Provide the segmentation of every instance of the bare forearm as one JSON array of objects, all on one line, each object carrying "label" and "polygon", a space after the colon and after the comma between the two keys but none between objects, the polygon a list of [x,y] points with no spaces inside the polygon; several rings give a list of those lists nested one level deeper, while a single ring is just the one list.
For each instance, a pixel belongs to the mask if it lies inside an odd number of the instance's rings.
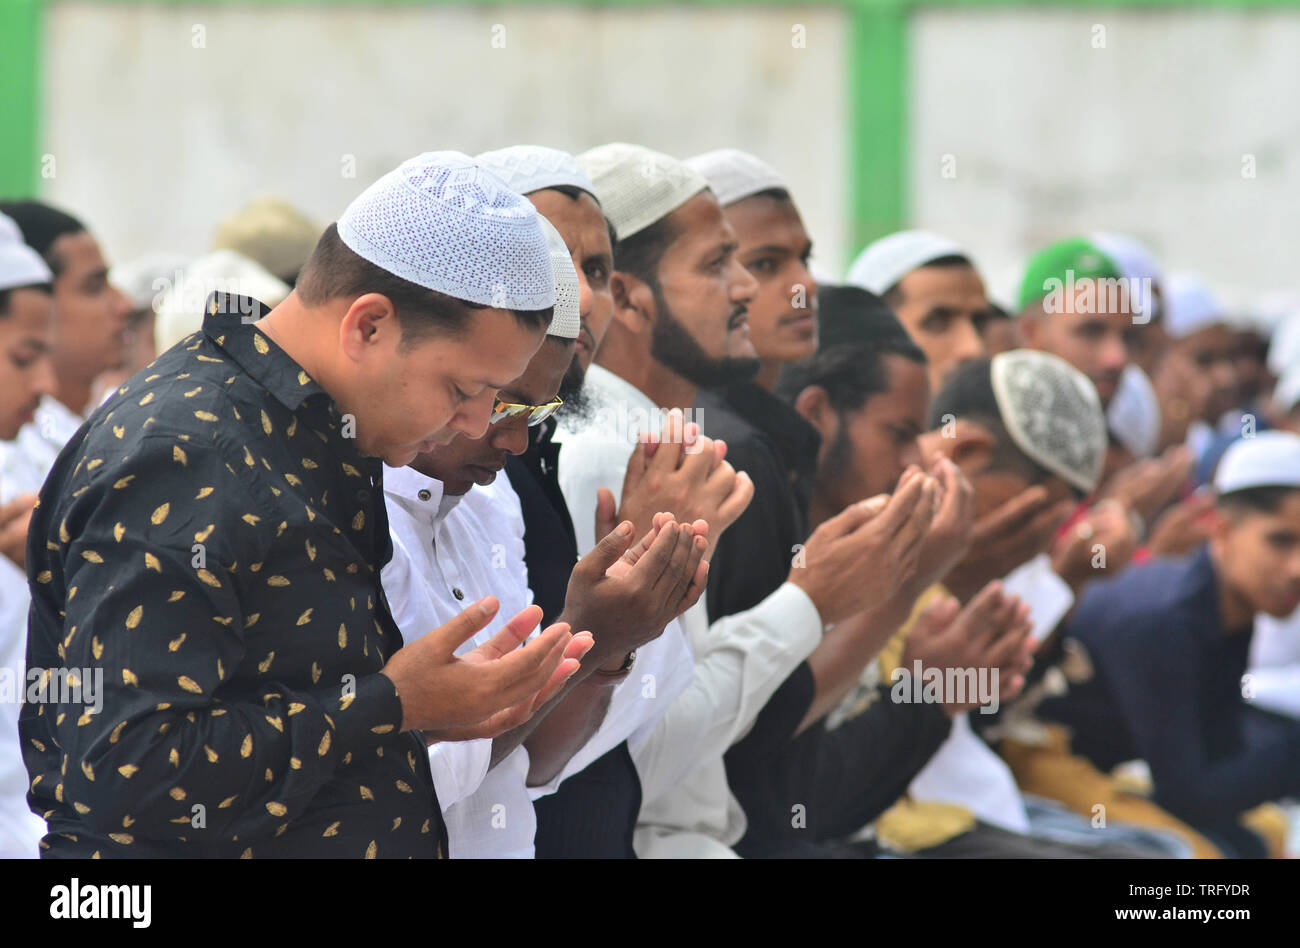
[{"label": "bare forearm", "polygon": [[[619,651],[621,645],[607,638],[603,643],[598,636],[597,643],[583,659],[581,667],[566,683],[561,691],[522,725],[494,739],[490,766],[495,766],[521,744],[527,746],[531,759],[529,785],[545,783],[559,772],[576,751],[593,735],[603,721],[616,679],[600,674],[600,670],[619,663],[626,653]],[[574,628],[587,626],[576,617],[565,613],[556,621],[569,622]]]},{"label": "bare forearm", "polygon": [[[579,670],[550,701],[537,710],[530,719],[523,724],[493,739],[490,767],[494,767],[520,745],[528,746],[530,755],[534,754],[534,737],[539,731],[546,736],[537,746],[539,753],[547,754],[545,748],[555,739],[554,735],[574,721],[583,722],[593,715],[596,722],[591,726],[591,734],[601,724],[608,705],[607,697],[597,712],[590,707],[597,699],[597,692],[612,690],[608,687],[587,682],[594,669],[586,668]],[[574,706],[552,722],[550,718],[571,702]],[[569,753],[570,757],[583,742],[579,740]],[[568,756],[560,764],[567,762]]]},{"label": "bare forearm", "polygon": [[590,680],[575,688],[564,703],[555,709],[537,727],[526,741],[530,762],[527,782],[530,787],[546,784],[562,771],[575,754],[596,734],[603,722],[610,704],[613,688]]}]

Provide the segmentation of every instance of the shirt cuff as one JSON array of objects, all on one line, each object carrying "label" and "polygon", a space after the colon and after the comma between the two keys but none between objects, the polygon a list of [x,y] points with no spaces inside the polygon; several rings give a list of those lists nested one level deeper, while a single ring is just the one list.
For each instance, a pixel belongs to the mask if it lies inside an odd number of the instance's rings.
[{"label": "shirt cuff", "polygon": [[438,801],[444,813],[453,805],[474,794],[482,784],[490,768],[493,741],[488,738],[467,741],[439,742],[429,748],[429,759]]},{"label": "shirt cuff", "polygon": [[339,699],[327,702],[326,710],[336,733],[335,747],[339,748],[340,755],[377,746],[401,728],[402,708],[395,683],[381,672],[359,678],[352,696],[341,695]]},{"label": "shirt cuff", "polygon": [[800,587],[787,581],[764,600],[762,607],[769,614],[771,623],[781,625],[789,632],[786,641],[791,652],[802,651],[805,659],[820,643],[824,629],[818,610],[808,594]]}]

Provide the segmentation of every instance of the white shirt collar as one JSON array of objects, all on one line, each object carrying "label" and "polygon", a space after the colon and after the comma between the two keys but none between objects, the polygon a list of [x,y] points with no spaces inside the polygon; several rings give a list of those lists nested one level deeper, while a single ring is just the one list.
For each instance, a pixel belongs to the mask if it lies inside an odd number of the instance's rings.
[{"label": "white shirt collar", "polygon": [[441,522],[465,495],[445,495],[443,482],[422,473],[410,466],[395,468],[385,464],[383,478],[385,494],[413,511],[427,511],[435,522]]}]

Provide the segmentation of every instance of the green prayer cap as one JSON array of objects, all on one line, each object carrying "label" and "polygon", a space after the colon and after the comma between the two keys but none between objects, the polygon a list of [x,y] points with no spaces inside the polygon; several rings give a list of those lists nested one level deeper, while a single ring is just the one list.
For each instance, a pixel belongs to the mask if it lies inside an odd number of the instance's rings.
[{"label": "green prayer cap", "polygon": [[1048,296],[1054,287],[1078,282],[1085,279],[1118,279],[1122,276],[1120,268],[1113,259],[1090,240],[1079,236],[1054,243],[1032,255],[1027,265],[1018,296],[1018,309],[1023,311],[1027,306]]}]

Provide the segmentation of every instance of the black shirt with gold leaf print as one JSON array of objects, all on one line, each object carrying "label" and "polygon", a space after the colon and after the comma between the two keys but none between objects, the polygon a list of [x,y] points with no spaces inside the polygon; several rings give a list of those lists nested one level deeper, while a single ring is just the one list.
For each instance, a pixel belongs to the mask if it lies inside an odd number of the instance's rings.
[{"label": "black shirt with gold leaf print", "polygon": [[[378,461],[362,457],[336,404],[289,356],[255,328],[263,307],[249,298],[210,296],[202,331],[191,335],[130,379],[90,417],[61,453],[42,491],[29,531],[28,570],[32,591],[27,662],[39,675],[20,714],[20,737],[31,786],[28,803],[49,822],[41,853],[46,856],[331,857],[442,857],[447,847],[424,743],[417,732],[400,733],[401,708],[394,684],[378,671],[403,642],[380,586],[380,570],[392,555]],[[91,694],[102,672],[102,695]]]}]

